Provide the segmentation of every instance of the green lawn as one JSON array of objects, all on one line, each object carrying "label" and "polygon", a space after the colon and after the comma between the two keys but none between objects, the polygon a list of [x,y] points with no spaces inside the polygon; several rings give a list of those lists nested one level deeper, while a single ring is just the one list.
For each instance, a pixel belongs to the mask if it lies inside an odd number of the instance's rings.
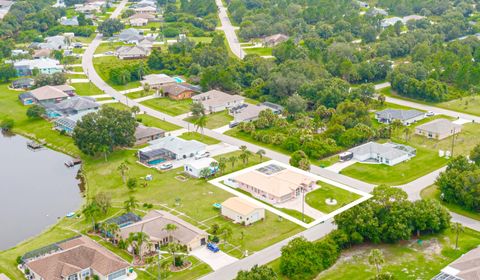
[{"label": "green lawn", "polygon": [[246,48],[242,49],[244,50],[246,54],[256,54],[260,56],[271,56],[272,54],[272,48],[266,47],[259,47],[257,48]]},{"label": "green lawn", "polygon": [[104,104],[102,106],[112,107],[113,108],[120,110],[126,110],[130,111],[130,108],[125,105],[125,104],[118,102],[114,103],[110,103]]},{"label": "green lawn", "polygon": [[145,62],[145,59],[127,60],[122,60],[117,58],[113,56],[106,56],[102,57],[95,57],[93,60],[94,67],[99,76],[106,82],[115,89],[120,91],[139,87],[141,86],[140,82],[136,81],[130,82],[125,85],[119,85],[113,84],[110,80],[110,72],[112,68],[121,67],[128,67],[129,65],[136,64],[142,61]]},{"label": "green lawn", "polygon": [[[207,117],[206,128],[213,129],[217,128],[222,127],[229,124],[232,120],[233,122],[233,117],[229,114],[227,110],[224,111],[210,114],[207,115]],[[187,118],[184,120],[189,122],[194,123],[195,118],[192,116]]]},{"label": "green lawn", "polygon": [[95,54],[102,54],[108,51],[115,51],[118,47],[125,46],[132,46],[135,44],[126,44],[122,42],[103,42],[105,43],[101,43],[97,48],[96,47]]},{"label": "green lawn", "polygon": [[162,129],[166,131],[171,131],[180,129],[181,127],[178,126],[174,124],[161,120],[149,115],[144,114],[136,115],[136,119],[146,126],[156,127]]},{"label": "green lawn", "polygon": [[190,111],[190,107],[192,102],[191,99],[181,100],[176,101],[168,98],[158,98],[154,99],[151,99],[140,103],[146,106],[151,107],[151,108],[165,113],[170,115],[175,116],[187,113]]},{"label": "green lawn", "polygon": [[373,184],[385,184],[395,186],[405,184],[442,167],[447,163],[447,159],[438,157],[437,152],[432,150],[420,147],[415,147],[417,150],[417,155],[408,161],[400,163],[394,166],[390,166],[383,164],[356,163],[342,170],[341,174]]},{"label": "green lawn", "polygon": [[437,106],[443,108],[451,110],[475,115],[480,116],[480,96],[476,95],[478,96],[470,96],[457,99],[437,104]]},{"label": "green lawn", "polygon": [[[177,272],[165,271],[165,268],[161,272],[161,279],[168,279],[183,280],[196,279],[213,271],[208,265],[200,261],[196,258],[192,256],[188,256],[186,259],[192,263],[191,267],[187,269]],[[153,279],[159,275],[159,269],[157,264],[148,268],[147,271],[149,275],[144,278],[140,277],[136,279]],[[161,263],[172,263],[172,257],[170,256],[164,255],[165,259]],[[158,261],[155,262],[158,264]]]},{"label": "green lawn", "polygon": [[421,197],[425,199],[434,199],[439,201],[440,203],[451,211],[470,218],[480,221],[480,213],[475,211],[469,210],[467,210],[456,204],[443,201],[440,197],[441,193],[437,186],[433,185],[426,188],[421,191]]},{"label": "green lawn", "polygon": [[67,73],[66,76],[68,79],[87,79],[87,78],[86,74],[75,74]]},{"label": "green lawn", "polygon": [[83,96],[99,95],[104,94],[97,86],[90,82],[86,83],[74,83],[70,85],[75,88],[77,94]]},{"label": "green lawn", "polygon": [[[430,279],[440,272],[440,270],[459,257],[470,250],[477,247],[480,242],[480,233],[467,229],[459,236],[459,250],[454,250],[455,234],[449,230],[445,233],[431,236],[423,236],[421,245],[414,240],[397,244],[373,245],[367,244],[344,251],[339,261],[331,268],[318,275],[315,279],[341,280],[346,279],[371,279],[375,276],[376,270],[373,266],[368,263],[368,255],[371,249],[380,249],[383,253],[385,262],[382,266],[382,272],[391,272],[395,277],[395,279]],[[272,265],[275,268],[279,266]]]},{"label": "green lawn", "polygon": [[221,141],[218,140],[202,134],[197,132],[186,132],[179,136],[179,137],[186,140],[196,140],[203,143],[208,145],[212,145],[220,143]]},{"label": "green lawn", "polygon": [[131,92],[124,95],[131,99],[135,99],[148,96],[149,95],[153,94],[154,93],[147,94],[142,90],[139,91]]},{"label": "green lawn", "polygon": [[[305,202],[312,207],[321,211],[322,212],[327,214],[352,202],[360,198],[361,196],[357,194],[348,191],[326,183],[320,181],[316,183],[321,186],[319,189],[309,192],[305,197]],[[337,205],[329,205],[324,201],[328,198],[332,198],[337,201]]]}]

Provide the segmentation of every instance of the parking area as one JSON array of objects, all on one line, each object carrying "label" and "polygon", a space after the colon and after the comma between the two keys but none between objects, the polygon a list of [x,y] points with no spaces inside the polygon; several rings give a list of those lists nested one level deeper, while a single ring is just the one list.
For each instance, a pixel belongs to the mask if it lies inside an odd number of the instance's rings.
[{"label": "parking area", "polygon": [[209,250],[205,247],[203,245],[203,247],[193,250],[190,254],[196,257],[210,266],[213,270],[217,270],[223,267],[233,263],[237,261],[238,259],[231,256],[222,251],[215,253]]}]

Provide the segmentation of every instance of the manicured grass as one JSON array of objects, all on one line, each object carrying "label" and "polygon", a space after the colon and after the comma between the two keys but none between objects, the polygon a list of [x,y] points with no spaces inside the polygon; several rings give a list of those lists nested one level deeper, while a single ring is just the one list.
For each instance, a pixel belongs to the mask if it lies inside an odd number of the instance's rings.
[{"label": "manicured grass", "polygon": [[[196,279],[213,271],[210,266],[200,261],[196,258],[192,256],[189,256],[185,259],[192,263],[191,267],[187,269],[178,272],[174,272],[162,270],[161,273],[161,279],[168,279],[183,280]],[[148,278],[136,278],[139,279],[156,279],[159,274],[159,270],[158,265],[148,267],[147,272],[149,273]],[[170,256],[164,255],[165,259],[161,263],[172,263],[172,257]]]},{"label": "manicured grass", "polygon": [[77,72],[84,72],[83,69],[83,67],[81,66],[73,66],[75,67],[70,67],[72,71]]},{"label": "manicured grass", "polygon": [[141,114],[136,116],[136,119],[146,126],[156,127],[162,129],[166,131],[171,131],[176,130],[182,128],[174,124],[161,120],[149,115],[145,114]]},{"label": "manicured grass", "polygon": [[99,101],[113,100],[112,99],[114,98],[110,97],[102,97],[94,99],[98,102]]},{"label": "manicured grass", "polygon": [[270,159],[263,156],[261,159],[258,155],[252,155],[252,156],[248,158],[248,162],[244,165],[239,158],[240,154],[243,152],[239,151],[235,151],[229,153],[218,155],[214,157],[216,160],[220,160],[220,158],[225,158],[227,159],[233,156],[237,158],[239,163],[232,166],[231,162],[228,162],[225,169],[224,174],[219,174],[217,175],[221,176],[225,174],[232,173],[245,168],[259,164],[266,161],[270,160]]},{"label": "manicured grass", "polygon": [[250,54],[256,54],[260,56],[271,56],[272,54],[272,48],[265,47],[260,47],[256,48],[244,48],[245,53]]},{"label": "manicured grass", "polygon": [[139,87],[141,86],[140,82],[136,81],[130,82],[125,85],[119,85],[113,84],[110,80],[110,72],[112,68],[121,67],[128,67],[129,65],[136,64],[142,61],[145,62],[147,61],[144,59],[128,60],[122,60],[117,58],[113,56],[106,56],[102,57],[95,57],[93,60],[94,67],[99,76],[106,82],[115,89],[120,91]]},{"label": "manicured grass", "polygon": [[124,103],[117,102],[115,103],[111,103],[103,104],[102,106],[112,107],[113,108],[120,110],[125,110],[130,111],[130,108],[123,104]]},{"label": "manicured grass", "polygon": [[118,47],[125,46],[132,46],[135,44],[126,44],[122,42],[104,42],[106,43],[102,43],[96,48],[95,53],[96,54],[102,54],[108,51],[115,51]]},{"label": "manicured grass", "polygon": [[[217,128],[222,127],[229,124],[232,120],[233,122],[233,117],[229,114],[227,110],[224,110],[226,111],[209,114],[207,116],[206,128],[213,129]],[[189,122],[194,123],[195,119],[196,118],[192,116],[187,118],[184,120]]]},{"label": "manicured grass", "polygon": [[451,110],[475,115],[480,116],[480,96],[467,96],[469,97],[465,97],[437,104],[437,106],[443,108]]},{"label": "manicured grass", "polygon": [[187,113],[190,111],[190,107],[192,102],[191,99],[181,100],[175,101],[177,100],[172,100],[168,98],[158,98],[149,100],[140,103],[144,105],[173,116],[175,116]]},{"label": "manicured grass", "polygon": [[246,97],[245,100],[245,102],[251,104],[255,105],[260,104],[260,101],[250,98]]},{"label": "manicured grass", "polygon": [[439,201],[440,203],[451,211],[470,218],[480,221],[480,213],[475,211],[467,210],[456,204],[450,203],[443,201],[440,196],[442,194],[436,185],[433,185],[426,188],[421,191],[421,197],[424,199],[434,199]]},{"label": "manicured grass", "polygon": [[409,160],[398,164],[394,166],[390,166],[383,164],[356,163],[342,170],[341,174],[355,178],[373,184],[385,184],[395,186],[405,184],[442,167],[447,163],[447,159],[438,157],[437,152],[421,147],[414,147],[418,149],[416,156]]},{"label": "manicured grass", "polygon": [[188,37],[188,39],[194,41],[196,43],[207,43],[207,44],[211,42],[212,41],[212,37]]},{"label": "manicured grass", "polygon": [[90,82],[86,83],[74,83],[70,85],[75,88],[77,94],[83,96],[99,95],[104,94],[102,90],[100,90],[97,86]]},{"label": "manicured grass", "polygon": [[477,247],[480,242],[480,233],[467,229],[459,237],[459,250],[454,249],[455,239],[455,235],[451,230],[447,230],[444,234],[440,234],[420,237],[424,241],[420,245],[414,240],[397,244],[373,245],[367,244],[360,247],[355,247],[345,251],[339,261],[333,267],[317,276],[315,279],[341,280],[346,279],[370,279],[374,277],[376,272],[376,268],[368,263],[368,255],[371,249],[380,249],[384,256],[385,262],[382,266],[382,272],[388,272],[394,275],[396,279],[430,279],[440,272],[440,270],[468,251]]},{"label": "manicured grass", "polygon": [[179,136],[179,137],[186,140],[196,140],[203,143],[208,145],[212,145],[220,143],[221,141],[218,140],[205,135],[203,135],[197,132],[186,132]]},{"label": "manicured grass", "polygon": [[153,93],[154,92],[147,94],[142,90],[139,91],[131,92],[124,95],[131,99],[135,99],[148,96],[148,95],[152,95]]},{"label": "manicured grass", "polygon": [[[360,198],[361,196],[357,194],[348,191],[334,186],[323,182],[316,182],[320,187],[319,189],[309,192],[305,197],[305,202],[312,207],[321,211],[322,212],[327,214],[348,204]],[[329,198],[335,199],[338,203],[335,205],[329,205],[324,201]]]},{"label": "manicured grass", "polygon": [[67,73],[66,76],[68,79],[87,79],[87,78],[86,74],[75,74]]}]

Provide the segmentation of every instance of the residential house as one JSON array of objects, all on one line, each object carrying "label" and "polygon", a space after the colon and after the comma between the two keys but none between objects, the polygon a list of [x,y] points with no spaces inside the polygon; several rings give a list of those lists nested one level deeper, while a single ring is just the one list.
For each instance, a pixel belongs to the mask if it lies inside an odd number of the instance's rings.
[{"label": "residential house", "polygon": [[75,5],[75,11],[80,13],[84,13],[86,15],[92,15],[101,11],[101,6],[97,5],[89,4],[78,4],[80,5]]},{"label": "residential house", "polygon": [[52,248],[50,252],[42,256],[26,261],[25,265],[30,271],[29,279],[53,280],[60,279],[71,280],[92,278],[96,274],[101,280],[113,280],[128,279],[130,264],[89,238],[84,236],[80,236],[45,248]]},{"label": "residential house", "polygon": [[424,16],[416,15],[410,15],[402,18],[396,17],[386,18],[381,21],[381,26],[384,28],[395,25],[398,22],[400,22],[405,25],[410,21],[414,21],[423,19],[425,18]]},{"label": "residential house", "polygon": [[120,32],[118,36],[119,40],[126,43],[130,43],[139,44],[137,43],[144,39],[144,37],[141,31],[137,29],[131,28],[127,29],[126,29]]},{"label": "residential house", "polygon": [[316,179],[289,168],[286,168],[276,164],[271,164],[248,172],[246,172],[227,179],[227,184],[248,192],[253,196],[269,203],[284,203],[301,195],[302,191],[306,192],[312,190],[316,184]]},{"label": "residential house", "polygon": [[42,49],[59,50],[64,49],[68,47],[68,43],[66,37],[61,35],[56,35],[58,36],[53,36],[45,38],[45,42],[41,43],[38,44],[38,48]]},{"label": "residential house", "polygon": [[69,94],[73,93],[75,89],[67,85],[52,86],[48,85],[38,88],[34,89],[29,92],[32,96],[34,98],[35,102],[44,105],[58,103],[69,98]]},{"label": "residential house", "polygon": [[402,124],[407,126],[423,119],[426,117],[425,113],[417,110],[412,110],[392,109],[386,109],[375,113],[375,118],[381,123],[391,124],[393,121],[397,120],[401,122]]},{"label": "residential house", "polygon": [[72,134],[76,126],[78,121],[82,119],[83,117],[84,116],[90,113],[95,112],[94,110],[90,110],[89,112],[88,110],[77,114],[73,115],[66,116],[55,119],[54,124],[55,129],[59,131],[63,131],[67,134]]},{"label": "residential house", "polygon": [[415,156],[416,156],[416,149],[409,146],[399,144],[395,143],[384,143],[382,144],[374,142],[369,142],[353,148],[349,150],[353,155],[353,158],[358,161],[363,162],[373,163],[384,164],[391,166],[395,165],[408,160]]},{"label": "residential house", "polygon": [[122,46],[118,48],[117,48],[115,52],[115,54],[118,58],[123,59],[137,59],[144,58],[150,55],[151,50],[150,48],[146,48],[139,46]]},{"label": "residential house", "polygon": [[221,91],[215,90],[210,90],[210,91],[196,95],[192,97],[193,102],[197,102],[203,104],[204,108],[208,111],[213,113],[216,112],[224,111],[224,110],[239,106],[243,104],[245,98],[239,95],[232,95]]},{"label": "residential house", "polygon": [[437,119],[427,123],[420,125],[415,128],[415,134],[425,136],[429,138],[440,140],[461,132],[462,126],[454,123],[446,119],[440,118],[442,119]]},{"label": "residential house", "polygon": [[73,115],[81,113],[85,111],[92,111],[96,110],[100,108],[100,104],[96,103],[94,98],[81,96],[76,96],[64,100],[58,103],[52,104],[47,105],[46,108],[47,112],[50,116],[55,117]]},{"label": "residential house", "polygon": [[150,6],[144,6],[146,7],[142,7],[134,8],[134,11],[137,13],[146,13],[153,14],[157,13],[157,8]]},{"label": "residential house", "polygon": [[235,223],[242,224],[247,226],[261,220],[265,219],[265,209],[255,203],[249,201],[243,198],[237,197],[231,197],[223,202],[221,205],[221,215],[231,220]]},{"label": "residential house", "polygon": [[357,5],[361,8],[369,8],[369,4],[367,2],[361,1],[355,1]]},{"label": "residential house", "polygon": [[32,56],[34,59],[47,58],[51,56],[52,51],[53,50],[44,48],[42,49],[38,49],[34,50],[34,52]]},{"label": "residential house", "polygon": [[155,21],[156,19],[155,15],[150,14],[146,13],[136,13],[134,14],[128,18],[128,20],[139,19],[139,18],[148,20],[148,22]]},{"label": "residential house", "polygon": [[288,40],[290,38],[286,35],[282,34],[276,34],[274,35],[268,36],[263,39],[263,45],[269,47],[275,46],[279,44]]},{"label": "residential house", "polygon": [[480,279],[480,247],[477,247],[464,254],[444,268],[443,268],[439,274],[432,278],[432,280],[476,280]]},{"label": "residential house", "polygon": [[34,84],[35,83],[34,79],[30,78],[21,78],[12,82],[12,88],[17,89],[26,89],[31,88]]},{"label": "residential house", "polygon": [[205,151],[207,146],[199,141],[193,140],[186,140],[173,136],[168,136],[149,142],[150,146],[143,148],[138,151],[138,155],[140,162],[150,165],[155,165],[162,162],[172,160],[177,160],[191,158]]},{"label": "residential house", "polygon": [[145,37],[145,38],[138,42],[137,45],[138,46],[145,48],[151,49],[153,47],[153,43],[155,39],[152,37]]},{"label": "residential house", "polygon": [[122,215],[107,219],[104,223],[107,224],[115,224],[119,226],[119,228],[121,228],[134,223],[141,221],[141,218],[137,215],[131,212],[127,212],[129,213],[122,214]]},{"label": "residential house", "polygon": [[174,83],[169,83],[162,86],[160,87],[163,91],[164,95],[165,95],[172,99],[176,100],[180,100],[187,99],[191,98],[193,94],[197,92],[194,88],[185,86],[184,84]]},{"label": "residential house", "polygon": [[71,18],[70,19],[66,17],[62,17],[60,20],[60,24],[66,26],[77,26],[79,25],[78,18],[75,16]]},{"label": "residential house", "polygon": [[160,89],[165,85],[169,84],[173,84],[176,83],[175,79],[167,75],[163,74],[150,74],[145,76],[144,76],[142,81],[141,82],[141,83],[143,87],[146,83],[147,84],[151,87],[150,88],[159,90]]},{"label": "residential house", "polygon": [[[125,240],[129,237],[130,233],[142,232],[148,235],[150,242],[154,244],[148,252],[148,246],[142,251],[146,254],[152,252],[154,253],[163,246],[173,242],[178,243],[186,247],[187,251],[191,251],[207,244],[208,237],[208,233],[183,220],[176,216],[168,212],[159,210],[152,210],[145,215],[141,221],[126,226],[120,229],[120,237]],[[167,225],[175,225],[176,229],[171,231],[167,230]]]},{"label": "residential house", "polygon": [[129,22],[131,26],[139,27],[140,26],[146,26],[148,23],[148,19],[142,18],[132,18],[134,19],[130,19]]},{"label": "residential house", "polygon": [[30,53],[26,50],[19,49],[15,49],[11,51],[11,56],[13,57],[21,55],[26,55]]},{"label": "residential house", "polygon": [[138,125],[136,128],[134,136],[135,136],[135,145],[141,145],[160,138],[165,137],[165,131],[161,129],[152,127],[148,127],[143,125]]},{"label": "residential house", "polygon": [[370,9],[369,9],[366,14],[369,16],[388,16],[388,12],[385,10],[380,8],[374,7]]},{"label": "residential house", "polygon": [[284,109],[284,107],[275,103],[269,102],[264,102],[260,104],[264,106],[265,106],[272,110],[273,113],[279,115],[283,113]]},{"label": "residential house", "polygon": [[51,59],[47,58],[37,59],[29,60],[25,59],[14,62],[14,66],[19,76],[31,76],[36,70],[41,74],[51,74],[58,73],[63,71],[63,67],[58,60]]},{"label": "residential house", "polygon": [[206,157],[208,158],[203,158],[195,160],[192,160],[184,164],[184,171],[189,175],[196,178],[201,178],[205,176],[201,173],[203,169],[207,169],[209,170],[209,174],[207,175],[211,175],[216,173],[218,169],[218,167],[212,167],[212,163],[218,163],[215,159]]},{"label": "residential house", "polygon": [[31,105],[35,103],[35,99],[33,97],[30,93],[31,92],[26,92],[18,95],[18,97],[20,101],[23,105]]},{"label": "residential house", "polygon": [[270,108],[266,106],[262,105],[254,105],[245,103],[237,107],[232,108],[230,111],[231,115],[233,115],[234,119],[234,122],[238,123],[243,122],[247,122],[256,120],[261,112],[265,110],[270,110]]}]

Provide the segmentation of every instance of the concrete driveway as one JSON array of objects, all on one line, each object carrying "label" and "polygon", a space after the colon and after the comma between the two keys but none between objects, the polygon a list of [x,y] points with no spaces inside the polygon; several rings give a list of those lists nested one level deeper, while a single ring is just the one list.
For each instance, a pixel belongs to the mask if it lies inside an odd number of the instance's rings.
[{"label": "concrete driveway", "polygon": [[205,247],[201,247],[192,251],[190,254],[196,257],[210,266],[214,271],[219,269],[223,267],[238,261],[238,259],[231,256],[222,251],[215,253],[209,250]]},{"label": "concrete driveway", "polygon": [[353,159],[352,160],[341,162],[334,163],[334,164],[325,168],[326,169],[332,171],[336,173],[340,173],[340,171],[351,165],[352,165],[359,161],[357,161]]}]

